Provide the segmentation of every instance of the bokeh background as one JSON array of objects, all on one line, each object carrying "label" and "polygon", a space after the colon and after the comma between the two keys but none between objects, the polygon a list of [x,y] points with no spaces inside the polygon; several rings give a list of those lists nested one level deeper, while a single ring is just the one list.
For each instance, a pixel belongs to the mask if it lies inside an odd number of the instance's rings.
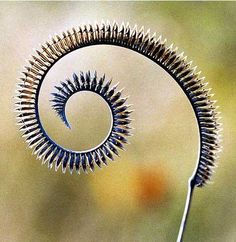
[{"label": "bokeh background", "polygon": [[194,169],[198,151],[198,132],[193,112],[187,99],[175,82],[160,68],[140,55],[118,47],[98,46],[82,49],[68,55],[58,62],[48,74],[43,85],[40,100],[40,111],[44,127],[53,139],[64,146],[79,150],[88,149],[99,143],[107,133],[110,123],[109,113],[105,104],[97,96],[84,93],[73,96],[69,102],[66,110],[72,129],[67,129],[52,111],[49,101],[53,86],[76,72],[97,70],[99,76],[105,73],[108,79],[113,78],[113,83],[120,82],[119,88],[125,87],[124,94],[130,95],[129,102],[133,104],[133,119],[134,135],[130,139],[130,144],[117,160],[93,173],[77,175],[64,174],[50,170],[33,156],[22,138],[15,123],[14,102],[15,86],[34,49],[49,39],[49,36],[80,25],[108,20],[120,22],[129,22],[131,26],[142,26],[166,38],[168,44],[173,43],[188,56],[188,60],[193,60],[210,84],[220,107],[223,126],[223,148],[216,171],[213,177],[213,184],[196,191],[184,241],[236,242],[236,159],[235,96],[236,56],[236,4],[232,2],[85,2],[36,2],[32,3],[20,2],[0,3],[0,141],[0,241],[9,242],[40,241],[80,241],[84,242],[101,241],[127,242],[134,241],[149,241],[168,242],[176,240],[185,200],[188,178]]}]

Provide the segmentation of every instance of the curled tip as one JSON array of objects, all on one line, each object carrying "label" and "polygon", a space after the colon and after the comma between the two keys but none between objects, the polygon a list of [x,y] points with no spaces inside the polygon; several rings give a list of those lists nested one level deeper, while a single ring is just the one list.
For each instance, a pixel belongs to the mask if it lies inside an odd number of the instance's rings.
[{"label": "curled tip", "polygon": [[[128,131],[130,122],[133,121],[129,117],[131,112],[129,109],[130,105],[122,105],[127,101],[128,97],[123,98],[121,93],[124,89],[117,92],[115,90],[119,83],[111,88],[110,87],[112,80],[108,81],[105,81],[105,74],[99,79],[96,78],[96,71],[93,75],[89,72],[85,73],[81,71],[79,76],[74,73],[71,81],[68,77],[67,82],[61,82],[61,86],[57,86],[55,87],[61,94],[53,93],[54,98],[52,99],[53,107],[57,114],[62,120],[67,127],[71,129],[71,127],[67,119],[65,112],[65,106],[67,101],[74,93],[79,92],[84,90],[93,92],[97,93],[104,98],[111,110],[112,115],[114,120],[113,124],[115,128],[110,131],[112,133],[117,131],[122,132],[124,135],[129,136],[129,132]],[[101,144],[94,151],[93,149],[85,155],[81,156],[82,162],[80,165],[86,174],[89,170],[93,171],[95,162],[100,167],[102,162],[105,165],[107,165],[106,159],[112,160],[114,159],[112,154],[118,155],[118,152],[111,142],[115,142],[115,146],[119,148],[123,148],[122,143],[127,143],[127,139],[126,139],[121,135],[117,141],[112,141],[105,146]],[[94,159],[92,153],[96,154]],[[99,152],[94,153],[97,149]],[[86,161],[88,164],[85,165]]]},{"label": "curled tip", "polygon": [[66,118],[64,121],[64,122],[67,128],[71,129],[71,127],[68,121],[67,120]]}]

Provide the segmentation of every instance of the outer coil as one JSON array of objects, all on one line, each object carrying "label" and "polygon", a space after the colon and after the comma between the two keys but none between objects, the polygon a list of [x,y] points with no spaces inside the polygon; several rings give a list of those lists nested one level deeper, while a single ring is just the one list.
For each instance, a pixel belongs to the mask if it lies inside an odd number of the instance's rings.
[{"label": "outer coil", "polygon": [[[17,98],[20,100],[17,103],[17,109],[20,113],[18,116],[20,125],[22,124],[21,130],[25,130],[24,134],[32,147],[34,143],[31,135],[35,128],[30,128],[34,125],[42,131],[42,137],[37,139],[37,144],[34,148],[36,152],[40,153],[40,159],[43,155],[47,159],[51,154],[50,163],[57,160],[63,159],[64,155],[60,154],[58,158],[57,152],[47,153],[40,144],[43,143],[43,139],[49,138],[42,126],[39,115],[38,99],[41,86],[46,74],[57,61],[67,54],[73,51],[87,46],[98,45],[112,45],[121,46],[137,52],[147,57],[159,65],[169,73],[177,82],[188,98],[194,110],[199,125],[200,141],[200,146],[199,159],[195,170],[193,179],[196,186],[202,186],[209,180],[217,157],[217,153],[220,149],[219,140],[219,126],[216,108],[211,98],[210,90],[205,88],[204,78],[199,77],[200,73],[196,72],[196,68],[191,66],[191,62],[186,62],[186,57],[182,54],[177,54],[177,48],[173,49],[173,45],[167,47],[164,41],[160,38],[156,38],[154,33],[152,37],[149,32],[145,33],[143,29],[138,31],[137,27],[131,28],[122,24],[120,27],[115,23],[111,25],[103,23],[101,26],[97,25],[93,26],[92,25],[72,29],[72,31],[63,32],[61,36],[57,35],[49,42],[42,46],[42,51],[37,51],[37,55],[32,56],[32,60],[29,61],[30,65],[26,69],[19,85]],[[30,124],[33,116],[37,121]]]}]

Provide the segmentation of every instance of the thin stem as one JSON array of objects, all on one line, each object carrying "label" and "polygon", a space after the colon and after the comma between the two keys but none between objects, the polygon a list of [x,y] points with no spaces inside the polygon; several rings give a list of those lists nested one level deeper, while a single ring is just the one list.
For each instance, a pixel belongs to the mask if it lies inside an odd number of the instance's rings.
[{"label": "thin stem", "polygon": [[179,231],[177,241],[175,242],[181,242],[183,241],[183,237],[185,230],[186,225],[189,213],[191,205],[192,197],[195,185],[194,187],[194,185],[192,177],[189,181],[188,186],[188,191],[186,199],[184,212],[183,214],[181,223]]}]

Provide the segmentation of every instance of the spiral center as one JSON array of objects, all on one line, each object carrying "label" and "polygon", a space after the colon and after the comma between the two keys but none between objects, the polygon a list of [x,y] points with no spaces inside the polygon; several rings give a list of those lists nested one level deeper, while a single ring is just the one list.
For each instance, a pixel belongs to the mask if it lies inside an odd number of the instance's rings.
[{"label": "spiral center", "polygon": [[66,117],[70,124],[71,128],[70,134],[71,132],[73,137],[72,143],[68,140],[70,143],[70,149],[81,151],[88,150],[93,148],[100,144],[107,136],[109,134],[112,120],[111,119],[110,109],[105,100],[97,94],[90,91],[83,91],[73,95],[68,101],[66,108]]},{"label": "spiral center", "polygon": [[68,122],[71,128],[69,129],[55,113],[51,109],[50,104],[45,107],[46,105],[42,103],[40,113],[45,129],[50,137],[60,146],[70,150],[77,151],[84,151],[92,149],[99,145],[107,136],[110,132],[112,122],[112,118],[109,107],[105,100],[97,94],[90,91],[82,91],[72,95],[68,100],[66,104],[65,110],[65,114]]}]

